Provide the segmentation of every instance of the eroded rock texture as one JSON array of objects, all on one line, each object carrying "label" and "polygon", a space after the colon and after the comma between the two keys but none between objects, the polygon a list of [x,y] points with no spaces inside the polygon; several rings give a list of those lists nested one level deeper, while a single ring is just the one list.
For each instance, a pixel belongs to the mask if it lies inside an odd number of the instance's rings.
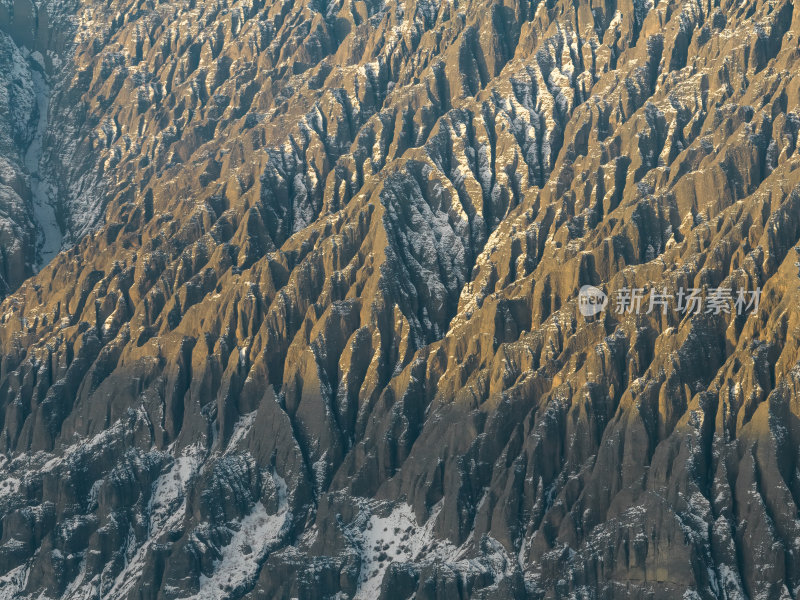
[{"label": "eroded rock texture", "polygon": [[[0,598],[689,598],[795,598],[800,588],[800,325],[795,246],[800,243],[800,10],[791,1],[459,0],[206,1],[84,0],[60,9],[75,32],[52,52],[61,60],[51,117],[73,129],[52,135],[43,158],[58,196],[86,209],[66,213],[75,244],[2,302],[0,314]],[[577,290],[588,283],[614,296],[620,289],[762,288],[759,307],[744,314],[615,313],[586,320],[577,310]],[[3,27],[24,13],[23,0],[0,9]],[[22,198],[28,188],[12,171],[1,183]],[[27,18],[36,32],[45,5],[35,5]],[[16,253],[3,250],[4,265],[17,265]]]}]

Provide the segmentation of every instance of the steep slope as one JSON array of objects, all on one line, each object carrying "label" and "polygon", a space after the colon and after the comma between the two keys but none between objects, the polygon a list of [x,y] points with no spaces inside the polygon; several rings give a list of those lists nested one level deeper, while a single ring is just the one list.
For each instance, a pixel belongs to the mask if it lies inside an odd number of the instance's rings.
[{"label": "steep slope", "polygon": [[35,255],[35,225],[32,219],[30,203],[25,200],[30,197],[30,186],[25,176],[24,167],[25,153],[20,150],[32,144],[31,130],[38,113],[32,74],[25,58],[10,38],[0,31],[0,73],[2,94],[0,102],[0,236],[2,251],[0,255],[0,297],[4,297],[32,273],[30,258]]},{"label": "steep slope", "polygon": [[[101,598],[376,598],[646,598],[794,598],[800,585],[800,532],[798,286],[793,248],[800,243],[800,77],[800,15],[791,2],[404,2],[116,1],[72,7],[76,32],[50,121],[74,126],[68,136],[53,138],[42,163],[71,204],[76,242],[0,305],[0,597]],[[760,301],[743,311],[614,311],[620,291],[641,287],[644,307],[661,290],[761,290]],[[595,318],[578,311],[578,289],[589,283],[604,289],[613,303]]]},{"label": "steep slope", "polygon": [[3,252],[0,258],[0,297],[4,297],[53,258],[64,247],[68,247],[101,221],[104,204],[102,178],[96,174],[97,167],[85,152],[74,152],[85,134],[75,116],[74,96],[81,83],[75,78],[72,57],[78,25],[75,13],[76,6],[69,2],[40,2],[34,5],[28,0],[17,0],[13,2],[0,2],[0,58],[4,92],[0,100],[0,143],[2,147],[2,174],[0,178],[0,231],[3,237]]}]

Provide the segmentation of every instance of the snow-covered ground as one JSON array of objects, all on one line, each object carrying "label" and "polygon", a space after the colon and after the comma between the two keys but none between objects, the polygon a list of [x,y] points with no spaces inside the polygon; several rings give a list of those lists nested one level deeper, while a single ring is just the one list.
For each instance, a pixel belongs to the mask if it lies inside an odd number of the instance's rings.
[{"label": "snow-covered ground", "polygon": [[434,508],[431,515],[424,524],[419,524],[410,505],[399,503],[385,517],[374,513],[370,516],[363,531],[353,531],[354,538],[360,540],[361,574],[354,600],[370,600],[378,597],[386,571],[392,563],[407,563],[422,564],[435,562],[448,565],[455,571],[462,573],[490,573],[496,583],[511,574],[513,561],[498,542],[490,539],[486,544],[493,550],[480,559],[467,558],[471,540],[459,547],[435,537],[433,529],[441,509],[441,503]]},{"label": "snow-covered ground", "polygon": [[199,593],[193,596],[193,600],[217,600],[228,597],[228,592],[243,588],[250,584],[258,572],[260,566],[267,554],[286,532],[291,520],[291,515],[288,510],[286,482],[279,476],[273,473],[273,479],[277,490],[278,504],[278,513],[270,515],[261,501],[257,501],[251,512],[238,523],[238,529],[234,531],[229,544],[222,548],[222,558],[215,563],[213,573],[209,576],[201,575]]},{"label": "snow-covered ground", "polygon": [[48,133],[63,125],[51,123],[51,82],[46,72],[45,59],[40,52],[19,45],[8,35],[0,31],[0,229],[4,230],[5,258],[17,263],[16,280],[20,276],[19,267],[22,252],[26,268],[36,271],[42,268],[61,250],[64,239],[63,232],[56,218],[56,188],[46,173],[45,160]]},{"label": "snow-covered ground", "polygon": [[10,571],[6,574],[0,577],[0,600],[13,600],[26,586],[30,568],[26,565],[22,565]]},{"label": "snow-covered ground", "polygon": [[38,112],[38,119],[32,141],[26,152],[24,160],[25,167],[30,177],[30,183],[34,218],[37,229],[37,255],[36,266],[37,270],[48,263],[61,249],[63,236],[57,221],[50,193],[51,187],[44,174],[40,172],[40,165],[42,157],[44,137],[48,127],[49,97],[50,89],[42,74],[36,70],[31,70]]},{"label": "snow-covered ground", "polygon": [[385,517],[373,515],[370,519],[365,530],[362,534],[363,538],[362,554],[363,560],[358,590],[354,600],[377,598],[386,569],[393,562],[403,562],[418,559],[422,549],[432,541],[431,529],[436,517],[428,519],[428,527],[419,527],[410,506],[403,504]]}]

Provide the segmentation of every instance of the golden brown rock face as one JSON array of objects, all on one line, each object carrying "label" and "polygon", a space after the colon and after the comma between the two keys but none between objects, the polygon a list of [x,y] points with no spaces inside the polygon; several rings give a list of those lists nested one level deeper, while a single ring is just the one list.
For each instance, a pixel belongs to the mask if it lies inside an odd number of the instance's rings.
[{"label": "golden brown rock face", "polygon": [[[330,1],[219,0],[4,3],[0,3],[0,50],[40,49],[43,79],[51,88],[48,130],[38,168],[51,185],[66,243],[77,242],[30,279],[37,245],[21,206],[33,198],[20,141],[0,133],[6,169],[0,169],[2,279],[0,323],[0,598],[657,598],[794,599],[800,588],[800,300],[794,247],[800,243],[800,10],[790,0],[735,1]],[[697,315],[649,304],[654,294],[699,288],[706,303]],[[588,319],[579,310],[578,289],[593,284],[609,296],[607,309]],[[729,312],[705,310],[719,287],[733,290]],[[641,288],[642,311],[617,312],[617,299]],[[738,314],[733,303],[738,290],[761,291],[760,301]]]}]

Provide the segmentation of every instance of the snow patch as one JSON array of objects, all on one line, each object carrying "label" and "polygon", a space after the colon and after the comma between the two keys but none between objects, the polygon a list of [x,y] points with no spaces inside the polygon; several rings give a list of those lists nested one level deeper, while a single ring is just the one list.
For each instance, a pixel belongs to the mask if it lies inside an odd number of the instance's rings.
[{"label": "snow patch", "polygon": [[230,543],[221,550],[222,557],[214,565],[213,573],[209,576],[201,575],[199,593],[191,597],[195,600],[217,600],[230,596],[253,581],[263,560],[269,552],[285,535],[291,521],[291,514],[288,507],[286,482],[276,474],[272,474],[276,486],[278,499],[278,510],[276,514],[270,515],[261,501],[256,502],[251,512],[238,523],[238,529],[234,530]]},{"label": "snow patch", "polygon": [[462,546],[458,547],[447,541],[436,538],[433,529],[442,506],[439,502],[423,526],[418,524],[411,506],[404,503],[398,505],[387,516],[371,515],[362,531],[354,532],[354,538],[359,541],[361,557],[361,573],[357,590],[352,600],[370,600],[378,597],[383,579],[387,569],[393,563],[412,563],[418,565],[433,562],[449,564],[454,570],[464,574],[491,573],[495,584],[512,574],[515,562],[505,551],[500,543],[488,537],[481,543],[483,554],[480,558],[464,558],[473,547],[471,536]]},{"label": "snow patch", "polygon": [[235,425],[226,449],[223,454],[228,454],[234,450],[239,442],[246,437],[253,425],[257,411],[253,411],[240,417],[235,424]]},{"label": "snow patch", "polygon": [[0,577],[0,600],[12,600],[18,597],[26,587],[29,573],[29,567],[25,565],[21,565]]},{"label": "snow patch", "polygon": [[37,270],[47,264],[61,249],[63,236],[56,218],[55,210],[50,200],[50,185],[46,178],[40,171],[40,164],[43,152],[43,141],[48,125],[49,99],[49,87],[40,72],[31,71],[38,111],[38,119],[32,141],[25,155],[24,163],[30,177],[30,184],[34,216],[37,229]]}]

